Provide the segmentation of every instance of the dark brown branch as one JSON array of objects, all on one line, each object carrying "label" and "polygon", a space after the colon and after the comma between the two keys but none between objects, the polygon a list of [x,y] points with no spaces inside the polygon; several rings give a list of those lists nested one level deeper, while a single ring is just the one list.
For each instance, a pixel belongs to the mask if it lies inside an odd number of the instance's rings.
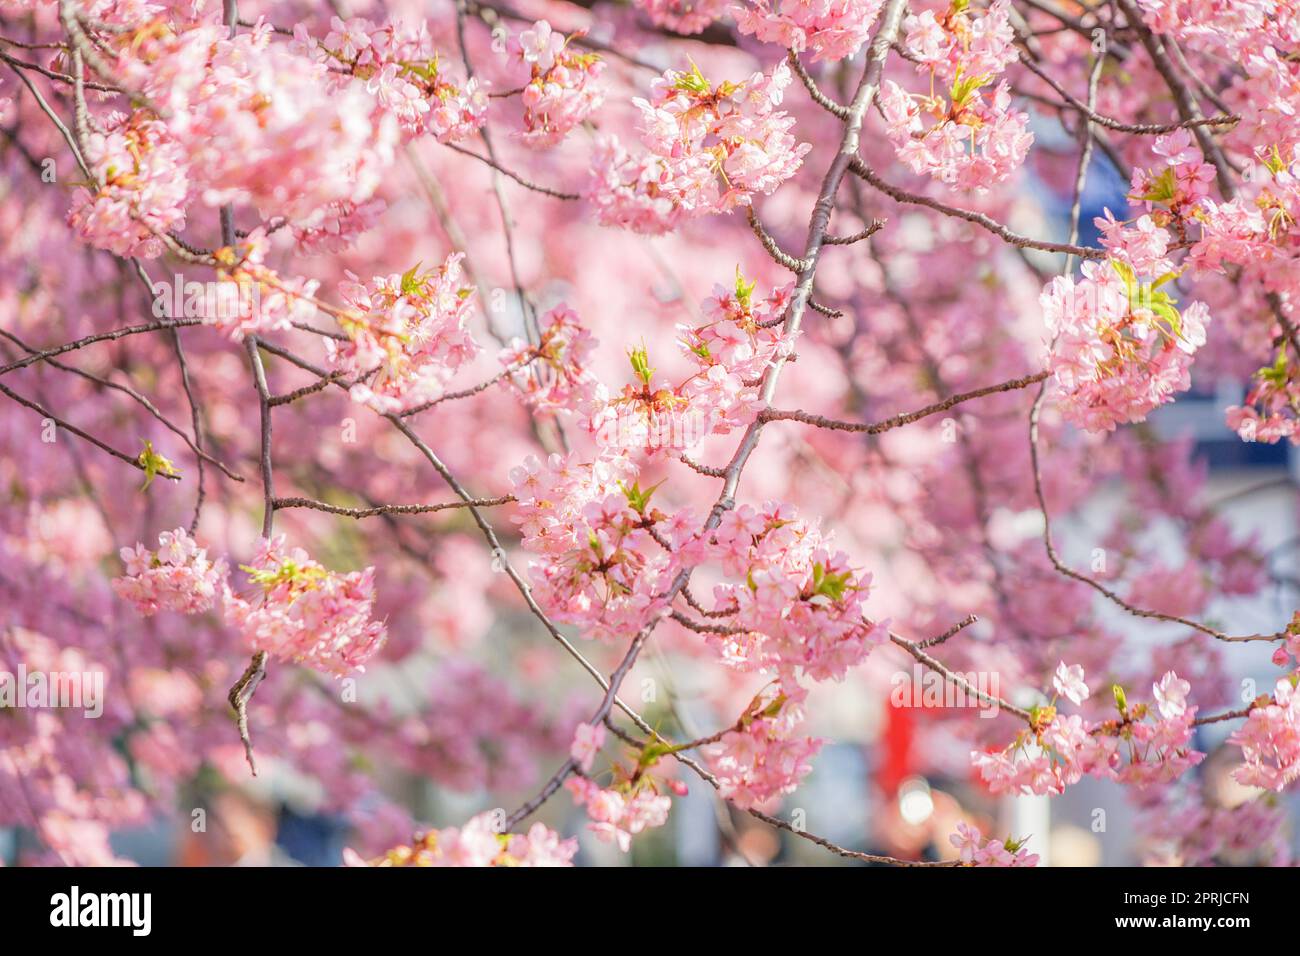
[{"label": "dark brown branch", "polygon": [[507,504],[517,500],[512,494],[493,498],[475,499],[423,505],[419,504],[386,504],[363,508],[350,508],[302,497],[286,497],[273,499],[272,506],[274,510],[305,508],[358,519],[368,517],[384,515],[436,513],[445,510],[472,507],[487,507]]},{"label": "dark brown branch", "polygon": [[985,229],[1011,245],[1021,248],[1031,248],[1049,252],[1071,254],[1086,259],[1103,259],[1108,255],[1103,249],[1039,240],[1017,233],[983,213],[950,206],[925,196],[908,192],[883,180],[859,157],[855,157],[851,168],[855,173],[879,191],[899,202],[922,206],[951,217],[962,219]]},{"label": "dark brown branch", "polygon": [[1045,371],[954,395],[942,401],[874,423],[861,423],[836,420],[796,410],[765,409],[758,414],[761,421],[789,420],[833,430],[870,434],[876,434],[914,422],[926,417],[949,409],[966,401],[996,393],[1013,391],[1044,380],[1049,374]]}]

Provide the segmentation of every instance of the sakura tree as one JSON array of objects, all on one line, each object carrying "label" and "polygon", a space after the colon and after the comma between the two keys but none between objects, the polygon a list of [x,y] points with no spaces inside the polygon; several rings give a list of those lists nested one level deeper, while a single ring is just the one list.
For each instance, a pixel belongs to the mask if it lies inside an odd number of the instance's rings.
[{"label": "sakura tree", "polygon": [[[816,733],[843,693],[887,707],[892,674],[917,666],[978,705],[925,726],[959,749],[964,773],[989,795],[1059,795],[1088,777],[1120,783],[1150,820],[1162,859],[1207,864],[1228,848],[1269,864],[1289,862],[1280,794],[1300,778],[1300,612],[1281,606],[1262,545],[1221,517],[1192,443],[1155,426],[1162,409],[1220,381],[1248,382],[1224,423],[1246,443],[1300,443],[1300,4],[1287,0],[516,0],[224,0],[0,0],[0,131],[3,135],[0,403],[0,658],[6,672],[103,675],[104,711],[7,705],[0,715],[0,823],[26,834],[19,862],[116,863],[112,833],[155,820],[178,821],[225,788],[304,780],[353,828],[347,860],[382,865],[569,865],[579,848],[566,816],[622,852],[667,823],[687,789],[712,793],[725,820],[749,817],[846,858],[903,865],[917,861],[842,846],[783,813],[826,741]],[[941,864],[1032,865],[1022,836],[960,821]],[[1201,729],[1216,724],[1248,800],[1224,807],[1201,784]],[[483,813],[429,820],[391,784],[395,778],[477,795]],[[1246,693],[1224,674],[1247,658],[1275,671],[1274,682]],[[1085,200],[1103,172],[1125,180],[1094,224]],[[1086,506],[1103,487],[1119,502],[1099,520]]]}]

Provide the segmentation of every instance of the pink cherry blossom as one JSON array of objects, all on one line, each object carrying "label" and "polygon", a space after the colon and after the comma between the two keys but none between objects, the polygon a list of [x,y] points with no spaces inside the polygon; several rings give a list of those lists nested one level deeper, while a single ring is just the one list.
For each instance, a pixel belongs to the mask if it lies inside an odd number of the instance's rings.
[{"label": "pink cherry blossom", "polygon": [[1233,734],[1229,742],[1241,748],[1245,763],[1234,771],[1234,778],[1242,784],[1280,791],[1300,776],[1300,698],[1292,678],[1283,678],[1276,683],[1272,698],[1268,703],[1253,708],[1243,724]]},{"label": "pink cherry blossom", "polygon": [[950,843],[958,849],[961,862],[971,866],[1036,866],[1039,860],[1038,856],[1023,849],[1023,841],[1018,843],[1009,839],[1003,842],[992,840],[985,840],[977,829],[964,821],[957,823],[957,830],[949,838]]},{"label": "pink cherry blossom", "polygon": [[547,20],[540,20],[530,30],[524,31],[509,42],[508,49],[510,59],[528,72],[529,77],[521,95],[525,109],[523,141],[533,148],[552,147],[601,105],[604,95],[596,83],[604,69],[604,61],[596,54],[571,48],[569,39],[554,32]]},{"label": "pink cherry blossom", "polygon": [[151,616],[159,610],[169,610],[184,614],[198,614],[210,610],[225,584],[227,568],[224,560],[210,561],[207,554],[183,528],[160,533],[157,551],[147,550],[143,544],[122,548],[120,554],[125,566],[125,575],[113,580],[113,589],[118,596],[133,603],[142,615]]},{"label": "pink cherry blossom", "polygon": [[422,270],[419,264],[401,275],[379,276],[364,285],[351,275],[339,292],[351,309],[340,321],[347,339],[341,342],[327,338],[327,351],[336,367],[356,380],[350,390],[354,401],[369,404],[383,412],[403,411],[438,397],[446,381],[479,350],[467,326],[472,311],[475,289],[462,285],[461,255],[453,254],[438,269]]},{"label": "pink cherry blossom", "polygon": [[584,773],[590,772],[594,758],[604,744],[605,736],[605,728],[600,725],[579,724],[574,733],[574,737],[570,749],[570,755]]},{"label": "pink cherry blossom", "polygon": [[499,353],[500,363],[512,372],[511,379],[529,405],[539,413],[552,414],[584,404],[589,401],[597,380],[589,366],[596,343],[589,329],[582,325],[576,311],[561,303],[541,316],[539,323],[541,329],[539,341],[535,346],[518,337]]},{"label": "pink cherry blossom", "polygon": [[91,132],[86,144],[86,158],[97,185],[77,193],[68,220],[85,241],[119,255],[155,258],[164,252],[163,235],[185,228],[185,208],[189,190],[189,175],[181,146],[173,140],[166,126],[140,112],[129,115],[116,114],[106,119],[104,131]]},{"label": "pink cherry blossom", "polygon": [[351,853],[352,865],[387,867],[429,866],[436,867],[465,867],[520,866],[528,867],[571,866],[578,847],[575,840],[564,840],[543,824],[535,822],[525,834],[499,834],[495,827],[494,813],[483,813],[472,818],[462,826],[429,831],[416,839],[411,845],[396,847],[370,863]]},{"label": "pink cherry blossom", "polygon": [[798,53],[808,50],[812,52],[814,62],[821,60],[839,60],[852,56],[866,41],[883,4],[883,0],[747,0],[730,8],[741,32],[754,35],[760,41],[777,44]]},{"label": "pink cherry blossom", "polygon": [[226,613],[253,651],[265,651],[279,659],[297,662],[340,678],[361,669],[382,646],[387,632],[384,623],[371,619],[375,600],[374,568],[344,574],[332,572],[310,558],[301,548],[287,549],[282,535],[264,541],[248,569],[250,588],[241,594],[226,586]]},{"label": "pink cherry blossom", "polygon": [[1209,310],[1201,303],[1193,303],[1180,312],[1167,292],[1160,288],[1166,279],[1149,284],[1139,281],[1132,266],[1114,259],[1103,263],[1085,262],[1081,281],[1061,276],[1050,281],[1040,299],[1053,343],[1050,363],[1066,414],[1073,422],[1090,431],[1113,430],[1118,423],[1143,420],[1148,413],[1190,386],[1189,368],[1192,356],[1205,341]]},{"label": "pink cherry blossom", "polygon": [[636,0],[637,7],[644,11],[653,23],[684,35],[699,33],[725,13],[728,7],[728,0]]},{"label": "pink cherry blossom", "polygon": [[309,57],[330,67],[332,86],[342,91],[363,88],[377,104],[371,120],[378,124],[396,123],[407,137],[428,133],[442,142],[456,142],[473,134],[486,123],[488,103],[487,90],[478,79],[472,77],[460,82],[448,75],[447,67],[436,51],[426,24],[412,26],[395,19],[379,26],[360,17],[345,21],[333,16],[330,33],[318,43],[302,28],[294,34],[298,45]]},{"label": "pink cherry blossom", "polygon": [[671,798],[657,793],[649,786],[630,785],[620,789],[603,789],[583,777],[570,777],[565,784],[577,804],[584,805],[591,821],[587,826],[601,841],[613,843],[625,853],[630,850],[631,838],[646,829],[656,828],[665,825],[671,805]]},{"label": "pink cherry blossom", "polygon": [[[628,215],[627,206],[659,208],[654,201],[662,197],[688,217],[731,211],[737,207],[751,205],[753,194],[768,195],[798,170],[809,145],[797,143],[791,132],[795,120],[778,108],[793,77],[784,61],[767,73],[754,73],[746,81],[713,84],[695,67],[689,72],[669,70],[651,83],[650,97],[632,101],[641,114],[640,137],[651,156],[642,161],[627,159],[613,143],[604,144],[588,190],[605,220],[634,227],[643,224],[643,215]],[[656,216],[660,224],[669,213],[665,211]],[[630,188],[632,196],[621,195]]]},{"label": "pink cherry blossom", "polygon": [[1090,691],[1084,680],[1084,669],[1079,665],[1067,665],[1062,661],[1058,666],[1053,676],[1053,685],[1057,693],[1066,697],[1078,706],[1090,696]]},{"label": "pink cherry blossom", "polygon": [[1188,681],[1178,678],[1174,672],[1170,671],[1165,674],[1157,684],[1153,685],[1153,695],[1162,716],[1167,719],[1173,719],[1183,716],[1187,709],[1186,695],[1192,687]]}]

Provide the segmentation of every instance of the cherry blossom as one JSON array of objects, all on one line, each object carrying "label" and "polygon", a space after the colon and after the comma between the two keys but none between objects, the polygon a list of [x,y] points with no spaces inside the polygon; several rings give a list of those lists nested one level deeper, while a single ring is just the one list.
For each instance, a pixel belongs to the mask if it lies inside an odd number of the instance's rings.
[{"label": "cherry blossom", "polygon": [[603,60],[597,54],[572,50],[568,38],[554,32],[547,21],[542,20],[510,41],[508,48],[510,58],[530,73],[521,95],[525,109],[523,141],[534,148],[554,146],[571,130],[583,122],[603,102],[603,93],[596,84],[604,68]]},{"label": "cherry blossom", "polygon": [[1038,856],[1023,849],[1023,841],[1014,841],[1010,839],[1001,842],[994,840],[985,840],[977,829],[963,821],[957,824],[956,832],[949,837],[950,842],[959,852],[961,861],[965,864],[973,866],[1037,866]]},{"label": "cherry blossom", "polygon": [[173,140],[166,126],[140,112],[129,115],[118,114],[105,118],[104,130],[90,133],[86,143],[86,158],[98,187],[79,192],[69,213],[69,222],[85,241],[121,256],[158,257],[163,251],[163,236],[185,226],[185,208],[189,190],[189,175],[181,146]]},{"label": "cherry blossom", "polygon": [[649,503],[653,491],[640,489],[634,465],[625,458],[611,457],[588,462],[552,455],[545,464],[533,457],[510,473],[519,505],[516,518],[525,548],[546,558],[529,564],[537,601],[557,621],[576,624],[587,638],[613,640],[637,630],[668,611],[663,595],[678,567],[677,559],[657,544],[651,531],[667,517]]},{"label": "cherry blossom", "polygon": [[1113,430],[1118,423],[1143,420],[1150,411],[1190,386],[1189,368],[1195,351],[1205,343],[1209,308],[1196,301],[1181,311],[1163,287],[1170,277],[1159,277],[1149,284],[1139,280],[1132,266],[1119,260],[1084,263],[1082,280],[1059,276],[1046,287],[1040,299],[1053,343],[1050,363],[1068,418],[1089,431]]},{"label": "cherry blossom", "polygon": [[502,834],[495,829],[493,813],[485,813],[474,817],[462,826],[429,831],[415,840],[411,845],[395,847],[369,864],[354,853],[350,857],[353,865],[385,867],[469,867],[514,866],[532,867],[569,866],[578,848],[575,840],[563,840],[556,833],[540,823],[534,823],[525,834]]},{"label": "cherry blossom", "polygon": [[552,414],[584,405],[589,400],[597,381],[589,366],[596,343],[591,331],[582,325],[576,311],[561,303],[540,317],[540,340],[535,346],[518,337],[498,355],[501,364],[512,373],[511,380],[531,407],[539,413]]},{"label": "cherry blossom", "polygon": [[719,606],[734,606],[738,633],[719,636],[717,643],[724,658],[746,669],[771,668],[799,671],[816,680],[839,679],[887,638],[886,626],[866,618],[864,604],[870,590],[870,576],[853,570],[844,551],[832,551],[817,526],[800,520],[792,507],[770,502],[761,509],[744,504],[726,516],[710,540],[710,554],[744,583],[716,585],[713,593]]},{"label": "cherry blossom", "polygon": [[626,784],[614,789],[603,789],[583,777],[571,777],[565,784],[577,804],[583,805],[591,821],[587,826],[601,841],[613,843],[626,854],[630,849],[632,837],[644,830],[664,826],[672,803],[670,797],[656,793],[651,785]]},{"label": "cherry blossom", "polygon": [[1090,696],[1090,691],[1084,679],[1084,669],[1079,665],[1067,665],[1062,661],[1053,674],[1053,685],[1056,691],[1078,705]]},{"label": "cherry blossom", "polygon": [[[625,208],[629,201],[616,198],[621,189],[631,188],[641,202],[662,196],[688,217],[733,211],[737,206],[751,206],[753,194],[768,195],[797,171],[810,146],[797,143],[791,132],[795,120],[787,113],[777,109],[792,78],[789,66],[781,62],[768,73],[754,73],[745,81],[710,83],[697,66],[688,72],[669,70],[652,82],[649,98],[637,98],[632,101],[641,114],[640,137],[657,168],[653,171],[635,161],[624,161],[611,145],[604,146],[605,160],[595,165],[591,193],[615,192],[617,207]],[[630,226],[639,218],[612,212],[604,214]],[[596,206],[613,205],[605,198],[596,198]]]},{"label": "cherry blossom", "polygon": [[854,55],[867,40],[883,4],[883,0],[747,0],[730,8],[742,33],[751,34],[761,41],[778,44],[795,52],[812,51],[814,61],[843,59]]},{"label": "cherry blossom", "polygon": [[[1029,865],[1044,834],[991,840],[973,825],[1021,794],[1059,795],[1085,778],[1113,782],[1133,803],[1145,841],[1106,850],[1106,862],[1286,865],[1297,766],[1299,620],[1286,552],[1290,497],[1277,481],[1221,488],[1231,443],[1300,443],[1300,66],[1294,5],[1263,0],[1121,0],[1082,11],[1017,0],[637,0],[632,4],[364,3],[350,6],[21,0],[0,5],[0,315],[0,573],[0,670],[103,676],[102,714],[71,707],[6,707],[0,732],[0,852],[6,866],[130,863],[142,832],[188,833],[192,807],[276,798],[350,829],[346,862],[391,865],[571,865],[581,831],[628,853],[643,839],[660,854],[674,795],[718,800],[746,839],[719,842],[717,862],[805,859],[792,848],[926,864],[889,818],[833,839],[793,815],[815,770],[836,783],[830,743],[878,753],[909,735],[909,774],[973,781],[934,838],[965,865]],[[975,706],[897,722],[887,684],[904,667],[934,681],[933,708],[995,674]],[[1238,680],[1275,666],[1268,692],[1242,702]],[[218,841],[185,839],[175,852],[223,857]],[[1228,411],[1222,428],[1198,414],[1210,392]],[[1239,448],[1247,468],[1286,449]],[[268,788],[247,787],[255,747]],[[891,800],[889,769],[871,778]]]},{"label": "cherry blossom", "polygon": [[1117,684],[1111,687],[1118,718],[1091,721],[1078,714],[1066,716],[1049,704],[1032,709],[1030,727],[1018,735],[1011,745],[999,751],[971,753],[973,765],[992,793],[1060,794],[1087,775],[1124,782],[1140,788],[1169,783],[1202,761],[1205,755],[1190,747],[1196,708],[1188,706],[1185,697],[1191,685],[1170,670],[1152,687],[1156,713],[1145,703],[1130,704],[1123,689]]},{"label": "cherry blossom", "polygon": [[636,0],[636,5],[647,14],[652,22],[684,35],[700,33],[727,11],[728,0]]},{"label": "cherry blossom", "polygon": [[368,404],[385,413],[404,410],[437,397],[446,381],[479,350],[466,325],[472,311],[475,289],[462,285],[461,255],[453,254],[437,269],[423,270],[418,264],[400,275],[378,276],[364,285],[351,275],[339,291],[350,310],[339,319],[346,337],[342,342],[326,339],[327,350],[336,367],[356,379],[350,390],[353,400]]},{"label": "cherry blossom", "polygon": [[1300,777],[1300,698],[1292,678],[1283,678],[1277,682],[1271,700],[1252,709],[1246,720],[1232,735],[1230,743],[1241,747],[1245,763],[1234,772],[1234,778],[1244,785],[1279,791]]},{"label": "cherry blossom", "polygon": [[167,133],[186,158],[194,190],[210,208],[238,200],[250,202],[269,215],[280,215],[308,226],[329,202],[369,200],[394,158],[398,123],[384,116],[373,120],[375,99],[357,84],[336,90],[325,65],[272,41],[270,26],[264,25],[229,38],[198,32],[127,48],[123,55],[134,60],[128,69],[141,72],[143,93],[168,112]]},{"label": "cherry blossom", "polygon": [[741,808],[771,806],[783,795],[794,791],[803,778],[812,770],[811,761],[825,741],[796,733],[803,718],[803,708],[780,691],[768,691],[752,701],[735,729],[725,735],[709,749],[711,765],[718,778],[722,795]]},{"label": "cherry blossom", "polygon": [[184,614],[198,614],[210,610],[225,585],[227,570],[224,560],[210,561],[205,550],[182,528],[160,533],[157,551],[150,551],[142,544],[121,549],[120,554],[125,566],[125,575],[113,580],[113,589],[118,596],[133,603],[142,616],[151,616],[159,610],[169,610]]},{"label": "cherry blossom", "polygon": [[[334,87],[342,91],[360,88],[372,96],[377,105],[371,121],[381,124],[395,120],[407,137],[427,132],[443,142],[455,142],[470,136],[485,124],[488,105],[487,91],[476,77],[459,82],[449,77],[447,68],[435,49],[425,23],[413,26],[394,20],[379,26],[360,17],[345,21],[333,16],[330,31],[322,41],[316,41],[301,27],[294,33],[298,45],[307,55],[329,67]],[[341,76],[355,77],[355,82],[342,81]]]},{"label": "cherry blossom", "polygon": [[[1000,81],[989,94],[985,89],[1016,58],[1007,0],[997,0],[983,14],[972,18],[968,4],[956,3],[939,19],[929,9],[904,21],[908,46],[920,70],[930,73],[929,95],[911,94],[891,79],[882,87],[880,100],[888,133],[901,159],[918,175],[931,175],[962,190],[984,191],[1004,180],[1023,163],[1034,137],[1028,130],[1028,114],[1012,110],[1009,86]],[[947,86],[946,94],[935,90],[939,82]]]},{"label": "cherry blossom", "polygon": [[590,772],[592,763],[595,756],[603,745],[605,737],[604,727],[597,725],[580,724],[575,730],[574,737],[570,750],[570,755],[585,773]]},{"label": "cherry blossom", "polygon": [[375,599],[374,568],[343,574],[327,570],[300,548],[286,549],[284,534],[263,542],[250,565],[246,567],[251,588],[244,594],[227,587],[225,599],[227,618],[239,629],[252,650],[267,652],[280,659],[297,662],[339,677],[364,669],[365,662],[380,649],[387,633],[384,623],[371,619]]}]

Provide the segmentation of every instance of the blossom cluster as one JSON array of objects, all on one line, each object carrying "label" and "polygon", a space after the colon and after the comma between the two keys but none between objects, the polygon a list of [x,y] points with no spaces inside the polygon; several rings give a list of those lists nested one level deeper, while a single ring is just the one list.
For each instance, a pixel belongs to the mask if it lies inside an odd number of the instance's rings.
[{"label": "blossom cluster", "polygon": [[[871,576],[856,571],[813,522],[804,521],[789,504],[739,505],[722,512],[716,525],[702,532],[690,510],[664,511],[656,505],[657,486],[642,488],[638,460],[684,444],[666,441],[660,425],[697,415],[701,421],[691,441],[751,422],[758,407],[756,388],[775,357],[788,355],[793,341],[780,327],[791,293],[786,287],[764,296],[738,270],[733,287],[717,286],[703,308],[703,323],[680,329],[682,353],[697,369],[678,385],[656,380],[645,348],[629,352],[635,382],[613,397],[599,383],[590,392],[587,423],[599,449],[593,457],[552,455],[545,463],[532,457],[511,474],[523,547],[537,558],[530,564],[535,599],[554,621],[577,624],[584,636],[610,640],[634,634],[667,613],[672,582],[682,570],[708,564],[725,575],[713,588],[713,609],[701,609],[716,620],[698,629],[721,661],[743,672],[766,674],[771,681],[732,728],[710,741],[706,751],[723,796],[742,807],[767,805],[798,786],[821,742],[799,733],[806,691],[798,681],[840,679],[887,637],[888,630],[864,614]],[[575,784],[578,796],[617,840],[636,829],[618,824],[634,801],[616,799],[593,785]],[[584,774],[604,738],[598,729],[580,727],[571,754]],[[519,343],[507,356],[516,363],[538,353]]]},{"label": "blossom cluster", "polygon": [[[282,276],[266,264],[270,249],[270,241],[265,229],[260,227],[232,246],[214,251],[216,283],[212,288],[213,304],[200,310],[203,320],[238,341],[246,335],[288,329],[296,322],[306,322],[316,314],[319,304],[315,296],[319,282],[297,276]],[[160,297],[155,302],[156,310],[164,304]]]},{"label": "blossom cluster", "polygon": [[597,344],[589,329],[583,326],[576,312],[562,303],[544,313],[539,320],[539,341],[535,346],[521,339],[515,339],[499,353],[499,362],[510,371],[512,383],[517,387],[525,402],[538,413],[554,415],[562,410],[581,407],[589,401],[597,380],[589,367],[591,356]]},{"label": "blossom cluster", "polygon": [[386,208],[386,203],[377,197],[363,202],[344,201],[334,203],[310,226],[298,224],[291,227],[297,248],[305,254],[338,253],[350,248],[361,235],[375,226]]},{"label": "blossom cluster", "polygon": [[685,535],[686,518],[675,531],[666,517],[649,503],[653,491],[643,491],[635,481],[636,468],[628,459],[611,455],[584,462],[576,452],[567,456],[551,455],[544,463],[531,456],[510,475],[518,505],[515,517],[525,549],[542,557],[530,565],[536,600],[555,621],[578,625],[586,637],[611,640],[633,634],[668,610],[663,596],[679,566],[678,556],[661,548],[652,531],[663,524],[660,534]]},{"label": "blossom cluster", "polygon": [[142,543],[120,549],[120,556],[125,565],[125,574],[111,582],[115,593],[135,605],[138,612],[147,617],[161,609],[186,614],[197,614],[209,611],[226,583],[227,567],[224,560],[210,561],[205,550],[182,528],[160,533],[157,551],[150,551]]},{"label": "blossom cluster", "polygon": [[1151,149],[1161,160],[1157,167],[1137,168],[1133,171],[1129,198],[1147,209],[1158,211],[1160,225],[1192,219],[1197,208],[1208,195],[1216,174],[1213,166],[1205,161],[1203,153],[1187,129],[1178,129],[1156,138]]},{"label": "blossom cluster", "polygon": [[613,843],[625,853],[630,849],[631,838],[642,831],[662,826],[666,823],[671,804],[670,796],[658,793],[649,776],[642,774],[637,781],[626,781],[614,787],[602,788],[585,777],[573,776],[564,785],[574,798],[575,803],[584,806],[590,819],[589,828],[601,841]]},{"label": "blossom cluster", "polygon": [[670,232],[688,218],[688,212],[661,186],[670,176],[666,159],[649,153],[632,154],[615,136],[601,133],[595,137],[591,165],[591,173],[584,196],[594,209],[599,222],[604,225],[619,226],[641,234],[656,235]]},{"label": "blossom cluster", "polygon": [[726,12],[729,0],[636,0],[636,6],[645,12],[654,24],[684,35],[700,33]]},{"label": "blossom cluster", "polygon": [[1300,372],[1300,361],[1291,361],[1285,347],[1280,350],[1274,363],[1257,370],[1241,405],[1227,408],[1226,421],[1244,440],[1272,443],[1287,439],[1293,444],[1300,444]]},{"label": "blossom cluster", "polygon": [[[782,796],[793,791],[811,770],[811,759],[822,747],[824,740],[796,733],[805,717],[802,702],[789,697],[778,687],[771,687],[756,697],[732,730],[723,735],[718,742],[705,749],[723,797],[742,809],[770,806]],[[796,688],[793,692],[801,698],[805,693]]]},{"label": "blossom cluster", "polygon": [[525,109],[523,143],[535,148],[552,147],[601,105],[605,94],[595,85],[605,68],[604,62],[597,54],[577,51],[570,47],[571,38],[555,32],[547,21],[543,20],[510,40],[508,51],[512,62],[529,73],[521,95]]},{"label": "blossom cluster", "polygon": [[707,555],[741,583],[723,582],[713,588],[717,608],[735,609],[728,619],[734,629],[713,639],[724,660],[744,670],[772,670],[785,674],[802,673],[815,680],[840,679],[888,637],[887,626],[871,622],[864,613],[871,577],[853,570],[844,551],[833,550],[817,525],[800,519],[791,506],[771,501],[759,509],[745,503],[728,512],[708,540]]},{"label": "blossom cluster", "polygon": [[1296,689],[1296,681],[1293,676],[1277,680],[1272,698],[1262,705],[1252,708],[1244,723],[1229,737],[1229,742],[1241,748],[1245,763],[1234,772],[1235,779],[1242,784],[1279,791],[1300,777],[1300,695]]},{"label": "blossom cluster", "polygon": [[393,848],[376,860],[364,861],[354,853],[347,853],[347,861],[355,866],[396,867],[539,867],[570,866],[577,851],[577,840],[563,838],[541,823],[534,823],[526,834],[498,833],[493,812],[478,814],[462,826],[431,830],[417,837],[411,844]]},{"label": "blossom cluster", "polygon": [[277,215],[309,227],[332,203],[366,201],[373,195],[393,161],[398,138],[397,121],[377,114],[373,95],[357,83],[339,87],[326,63],[274,41],[271,26],[262,23],[231,38],[223,27],[208,24],[177,34],[145,30],[121,35],[120,67],[164,124],[187,163],[192,191],[204,204],[213,207],[235,202],[251,203],[267,218]]},{"label": "blossom cluster", "polygon": [[649,352],[643,347],[628,353],[635,380],[614,394],[598,383],[585,403],[587,427],[601,447],[623,454],[647,454],[687,451],[711,435],[721,435],[748,424],[762,405],[757,396],[762,377],[775,358],[790,356],[796,339],[779,326],[790,301],[791,287],[781,287],[764,296],[738,270],[732,288],[717,285],[702,305],[702,324],[679,326],[678,346],[695,371],[678,383],[655,378]]},{"label": "blossom cluster", "polygon": [[1290,847],[1285,807],[1270,796],[1246,800],[1234,806],[1207,804],[1184,793],[1155,794],[1149,804],[1144,801],[1139,826],[1141,832],[1151,835],[1158,842],[1153,861],[1158,864],[1189,866],[1244,865],[1290,866],[1295,861]]},{"label": "blossom cluster", "polygon": [[[906,45],[919,70],[930,73],[930,94],[912,94],[891,79],[880,88],[880,102],[888,134],[903,162],[919,175],[929,175],[962,190],[984,191],[1001,182],[1022,165],[1033,140],[1025,113],[1011,109],[1011,93],[1005,80],[990,92],[985,89],[1016,57],[1008,0],[997,0],[983,13],[973,17],[968,4],[956,3],[939,19],[931,9],[905,19]],[[935,91],[936,82],[948,85],[946,96]]]},{"label": "blossom cluster", "polygon": [[883,0],[747,0],[731,6],[730,10],[741,33],[752,35],[762,42],[776,44],[797,53],[811,50],[813,61],[840,60],[853,56],[866,41],[883,5]]},{"label": "blossom cluster", "polygon": [[180,528],[159,534],[158,550],[151,551],[141,544],[119,550],[125,573],[111,582],[114,592],[148,618],[162,609],[192,616],[212,609],[221,596],[224,620],[238,628],[253,651],[264,651],[340,677],[359,669],[382,645],[387,631],[383,623],[371,619],[375,597],[373,568],[345,574],[329,571],[298,548],[286,549],[284,535],[263,541],[251,565],[242,567],[257,592],[249,598],[231,589],[225,558],[212,561],[189,533]]},{"label": "blossom cluster", "polygon": [[453,253],[436,269],[422,270],[418,264],[400,275],[378,276],[363,285],[351,273],[339,292],[349,309],[339,318],[346,340],[326,339],[327,349],[333,365],[355,379],[349,391],[354,401],[365,403],[385,413],[405,410],[435,398],[451,375],[479,351],[467,324],[473,312],[475,289],[462,284],[462,253]]},{"label": "blossom cluster", "polygon": [[1024,841],[984,839],[979,830],[964,821],[957,823],[956,832],[949,837],[950,842],[959,852],[960,862],[972,866],[993,866],[1008,867],[1037,866],[1039,857],[1024,849]]},{"label": "blossom cluster", "polygon": [[778,108],[792,79],[790,68],[782,61],[769,74],[755,73],[745,81],[712,84],[696,66],[688,72],[670,70],[652,82],[650,97],[633,100],[641,114],[640,137],[650,156],[635,159],[610,139],[597,148],[587,192],[602,222],[649,232],[665,232],[674,225],[677,213],[687,218],[731,211],[737,207],[750,205],[754,194],[768,195],[797,171],[810,144],[797,143],[791,132],[795,119]]},{"label": "blossom cluster", "polygon": [[413,27],[394,20],[379,26],[358,16],[344,21],[335,16],[324,42],[316,43],[301,26],[294,35],[299,45],[313,59],[330,67],[333,88],[342,90],[361,85],[376,101],[373,121],[396,120],[406,138],[428,133],[442,142],[453,142],[466,138],[483,126],[487,117],[488,100],[486,88],[474,77],[460,83],[450,78],[433,44],[424,21]]},{"label": "blossom cluster", "polygon": [[227,618],[239,629],[252,651],[265,651],[277,659],[293,661],[339,677],[364,669],[364,663],[380,649],[387,634],[384,623],[372,619],[375,597],[373,568],[344,574],[330,571],[309,557],[301,548],[286,548],[284,535],[263,541],[250,566],[245,566],[254,593],[247,597],[226,586],[225,603]]},{"label": "blossom cluster", "polygon": [[120,256],[158,257],[164,250],[162,236],[185,227],[185,206],[189,196],[189,176],[183,152],[165,125],[141,110],[130,114],[115,113],[102,119],[101,129],[88,132],[83,155],[96,182],[78,193],[69,212],[69,223],[84,241]]},{"label": "blossom cluster", "polygon": [[1189,371],[1194,353],[1205,343],[1209,308],[1197,301],[1180,312],[1164,287],[1173,277],[1169,273],[1150,282],[1140,281],[1132,266],[1116,258],[1100,262],[1085,262],[1082,279],[1058,276],[1044,289],[1040,299],[1053,344],[1048,364],[1061,391],[1062,406],[1067,419],[1090,431],[1111,431],[1119,423],[1143,420],[1148,413],[1191,385]]},{"label": "blossom cluster", "polygon": [[[994,752],[972,751],[972,763],[993,794],[1058,794],[1087,775],[1142,787],[1174,781],[1206,756],[1190,747],[1196,709],[1186,703],[1191,684],[1170,670],[1151,688],[1154,704],[1140,703],[1129,705],[1126,694],[1117,684],[1113,688],[1118,718],[1090,722],[1078,714],[1064,715],[1052,703],[1031,709],[1031,727],[1021,732],[1010,746]],[[1080,666],[1060,664],[1052,680],[1056,693],[1079,704],[1091,695]]]}]

